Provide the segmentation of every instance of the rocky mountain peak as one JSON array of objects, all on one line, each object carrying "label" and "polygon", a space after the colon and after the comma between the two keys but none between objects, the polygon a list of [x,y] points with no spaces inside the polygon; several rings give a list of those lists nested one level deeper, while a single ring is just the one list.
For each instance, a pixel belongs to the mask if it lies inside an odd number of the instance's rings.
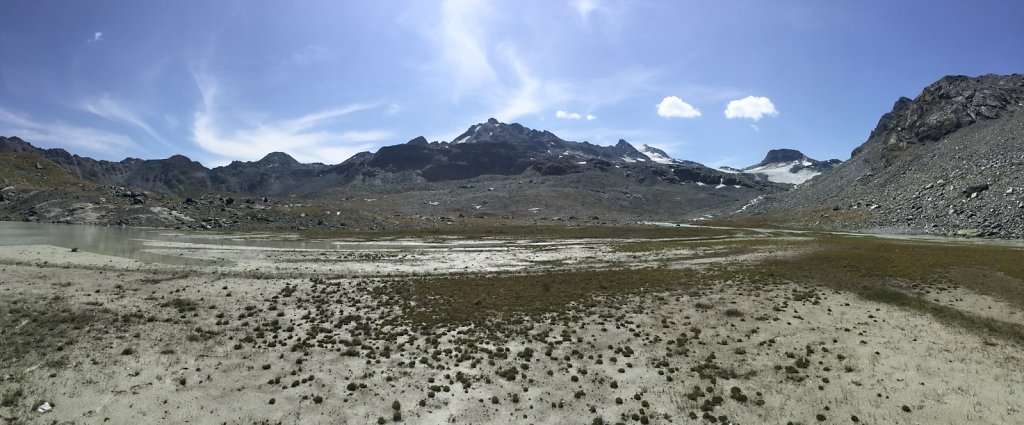
[{"label": "rocky mountain peak", "polygon": [[452,143],[480,143],[503,142],[536,149],[545,149],[553,145],[566,142],[549,132],[533,130],[516,123],[505,124],[491,117],[487,122],[471,126],[462,134],[455,139]]},{"label": "rocky mountain peak", "polygon": [[412,145],[427,145],[429,144],[428,140],[424,137],[423,136],[419,136],[407,142],[407,144]]},{"label": "rocky mountain peak", "polygon": [[629,161],[647,161],[651,159],[648,156],[636,149],[634,146],[623,139],[620,139],[615,146],[611,148],[613,152],[624,160]]},{"label": "rocky mountain peak", "polygon": [[1011,113],[1024,110],[1024,74],[1000,75],[989,74],[977,77],[959,76],[947,76],[924,88],[921,94],[914,99],[900,98],[895,104],[892,111],[882,116],[867,142],[853,151],[852,155],[857,156],[870,144],[882,144],[883,163],[888,163],[901,151],[914,144],[925,144],[938,141],[958,130],[980,121],[996,119]]},{"label": "rocky mountain peak", "polygon": [[28,143],[21,139],[17,137],[4,137],[0,136],[0,152],[20,152],[25,151],[31,147]]},{"label": "rocky mountain peak", "polygon": [[297,165],[300,163],[289,155],[282,152],[273,152],[268,154],[258,161],[256,162],[262,166],[292,166]]},{"label": "rocky mountain peak", "polygon": [[798,150],[790,149],[773,149],[768,151],[765,157],[758,165],[762,165],[800,161],[809,161],[808,157]]},{"label": "rocky mountain peak", "polygon": [[[167,158],[166,162],[167,161],[171,163],[190,164],[194,162],[188,157],[184,155],[179,154],[175,154]],[[128,158],[130,160],[134,158]]]}]

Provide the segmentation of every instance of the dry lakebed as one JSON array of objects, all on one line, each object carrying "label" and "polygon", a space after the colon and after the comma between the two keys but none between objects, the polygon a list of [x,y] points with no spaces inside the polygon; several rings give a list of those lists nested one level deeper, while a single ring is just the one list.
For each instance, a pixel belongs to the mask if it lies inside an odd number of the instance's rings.
[{"label": "dry lakebed", "polygon": [[110,236],[115,229],[49,225],[47,232],[87,232],[76,239],[17,238],[12,226],[0,240],[0,418],[4,423],[209,423],[624,424],[707,423],[738,424],[1006,424],[1024,423],[1024,254],[1020,245],[942,239],[920,240],[867,236],[719,228],[659,227],[492,232],[306,239],[287,235],[195,234],[142,230]]}]

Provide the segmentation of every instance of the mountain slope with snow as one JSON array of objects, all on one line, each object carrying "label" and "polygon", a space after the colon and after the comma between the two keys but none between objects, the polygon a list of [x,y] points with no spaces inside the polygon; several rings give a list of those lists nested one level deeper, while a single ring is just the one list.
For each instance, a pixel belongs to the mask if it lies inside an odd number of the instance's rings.
[{"label": "mountain slope with snow", "polygon": [[795,185],[803,183],[814,177],[829,171],[835,166],[842,162],[836,159],[825,161],[820,161],[809,158],[798,150],[788,149],[775,149],[769,151],[764,160],[757,164],[743,168],[741,172],[764,176],[768,181]]},{"label": "mountain slope with snow", "polygon": [[652,161],[664,164],[671,164],[677,161],[672,158],[664,151],[660,149],[644,144],[637,150],[641,153],[645,155]]}]

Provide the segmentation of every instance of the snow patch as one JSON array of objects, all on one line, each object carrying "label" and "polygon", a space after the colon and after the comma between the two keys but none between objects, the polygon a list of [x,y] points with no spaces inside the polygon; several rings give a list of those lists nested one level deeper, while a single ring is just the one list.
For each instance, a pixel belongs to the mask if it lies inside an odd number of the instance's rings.
[{"label": "snow patch", "polygon": [[465,142],[472,137],[476,135],[477,131],[478,133],[481,128],[481,126],[482,125],[478,124],[473,127],[473,131],[472,134],[468,134],[460,138],[455,140],[453,143],[463,143]]},{"label": "snow patch", "polygon": [[647,156],[651,161],[664,164],[670,164],[675,162],[674,159],[656,151],[648,145],[644,144],[637,150]]},{"label": "snow patch", "polygon": [[794,166],[807,164],[806,162],[796,161],[782,163],[772,164],[746,169],[745,172],[755,174],[764,174],[769,181],[779,183],[800,184],[822,173],[808,168],[802,168],[795,172],[790,171]]},{"label": "snow patch", "polygon": [[761,195],[755,198],[754,198],[738,210],[733,213],[738,213],[744,211],[748,208],[756,204],[762,200],[764,199],[764,195]]}]

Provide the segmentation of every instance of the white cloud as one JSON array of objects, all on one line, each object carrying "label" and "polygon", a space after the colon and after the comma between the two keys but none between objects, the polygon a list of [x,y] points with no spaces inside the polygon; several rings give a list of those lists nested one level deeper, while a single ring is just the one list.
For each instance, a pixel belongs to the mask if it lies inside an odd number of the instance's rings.
[{"label": "white cloud", "polygon": [[600,7],[597,0],[576,0],[571,3],[580,17],[585,23],[588,19],[589,15]]},{"label": "white cloud", "polygon": [[42,123],[0,108],[0,133],[19,137],[33,143],[41,143],[52,146],[84,150],[76,153],[97,153],[115,157],[122,157],[131,152],[139,152],[136,144],[130,137],[93,128],[70,125],[60,122]]},{"label": "white cloud", "polygon": [[454,73],[456,97],[483,84],[492,83],[498,78],[490,63],[484,44],[488,42],[484,29],[486,16],[488,15],[488,2],[476,0],[445,0],[441,6],[441,31],[440,38],[441,58],[447,71]]},{"label": "white cloud", "polygon": [[758,132],[760,131],[759,127],[755,124],[750,124],[750,126],[754,131]]},{"label": "white cloud", "polygon": [[580,120],[584,119],[588,121],[594,121],[597,117],[592,114],[588,114],[584,115],[576,112],[569,112],[561,110],[555,111],[555,117],[559,119]]},{"label": "white cloud", "polygon": [[98,42],[103,40],[103,33],[101,32],[95,32],[92,38],[87,40],[89,43],[93,43]]},{"label": "white cloud", "polygon": [[518,84],[490,88],[488,100],[496,110],[489,115],[503,121],[511,121],[522,116],[539,113],[549,108],[549,104],[557,102],[564,103],[570,99],[569,92],[566,86],[557,82],[544,81],[536,77],[523,61],[517,51],[509,45],[504,45],[499,50],[504,61],[508,65]]},{"label": "white cloud", "polygon": [[691,105],[685,102],[678,97],[674,96],[667,96],[657,106],[657,112],[659,116],[669,118],[673,117],[682,118],[690,118],[701,117],[701,112]]},{"label": "white cloud", "polygon": [[378,142],[392,138],[392,132],[380,130],[364,130],[334,131],[324,128],[339,118],[350,114],[376,107],[376,105],[358,104],[315,112],[293,119],[259,122],[244,128],[224,129],[220,107],[220,87],[215,79],[203,74],[196,74],[195,79],[202,98],[202,103],[195,113],[193,125],[193,140],[200,147],[208,152],[232,159],[255,160],[275,151],[283,151],[304,162],[317,162],[336,163],[344,161],[356,153],[374,148]]},{"label": "white cloud", "polygon": [[[580,104],[592,109],[638,95],[637,91],[647,85],[656,73],[642,68],[627,69],[612,76],[585,80],[565,81],[553,78],[544,72],[546,55],[533,49],[519,49],[516,39],[506,35],[508,29],[523,26],[506,14],[495,13],[492,2],[476,0],[446,0],[440,4],[436,21],[423,23],[419,33],[434,46],[436,55],[429,68],[434,77],[449,83],[439,86],[457,102],[467,98],[480,105],[482,110],[478,119],[493,117],[503,121],[511,121],[524,116],[545,113],[557,105]],[[607,6],[597,1],[572,4],[575,10],[592,14],[603,10]]]},{"label": "white cloud", "polygon": [[156,140],[166,144],[163,138],[157,134],[149,124],[142,118],[137,113],[138,108],[132,106],[111,98],[109,95],[105,94],[97,99],[87,100],[80,103],[79,108],[108,120],[134,126],[144,131]]},{"label": "white cloud", "polygon": [[725,116],[730,119],[739,118],[745,118],[757,121],[766,116],[774,116],[779,114],[779,113],[769,98],[765,97],[760,97],[748,96],[742,99],[733,100],[729,102],[724,112]]}]

